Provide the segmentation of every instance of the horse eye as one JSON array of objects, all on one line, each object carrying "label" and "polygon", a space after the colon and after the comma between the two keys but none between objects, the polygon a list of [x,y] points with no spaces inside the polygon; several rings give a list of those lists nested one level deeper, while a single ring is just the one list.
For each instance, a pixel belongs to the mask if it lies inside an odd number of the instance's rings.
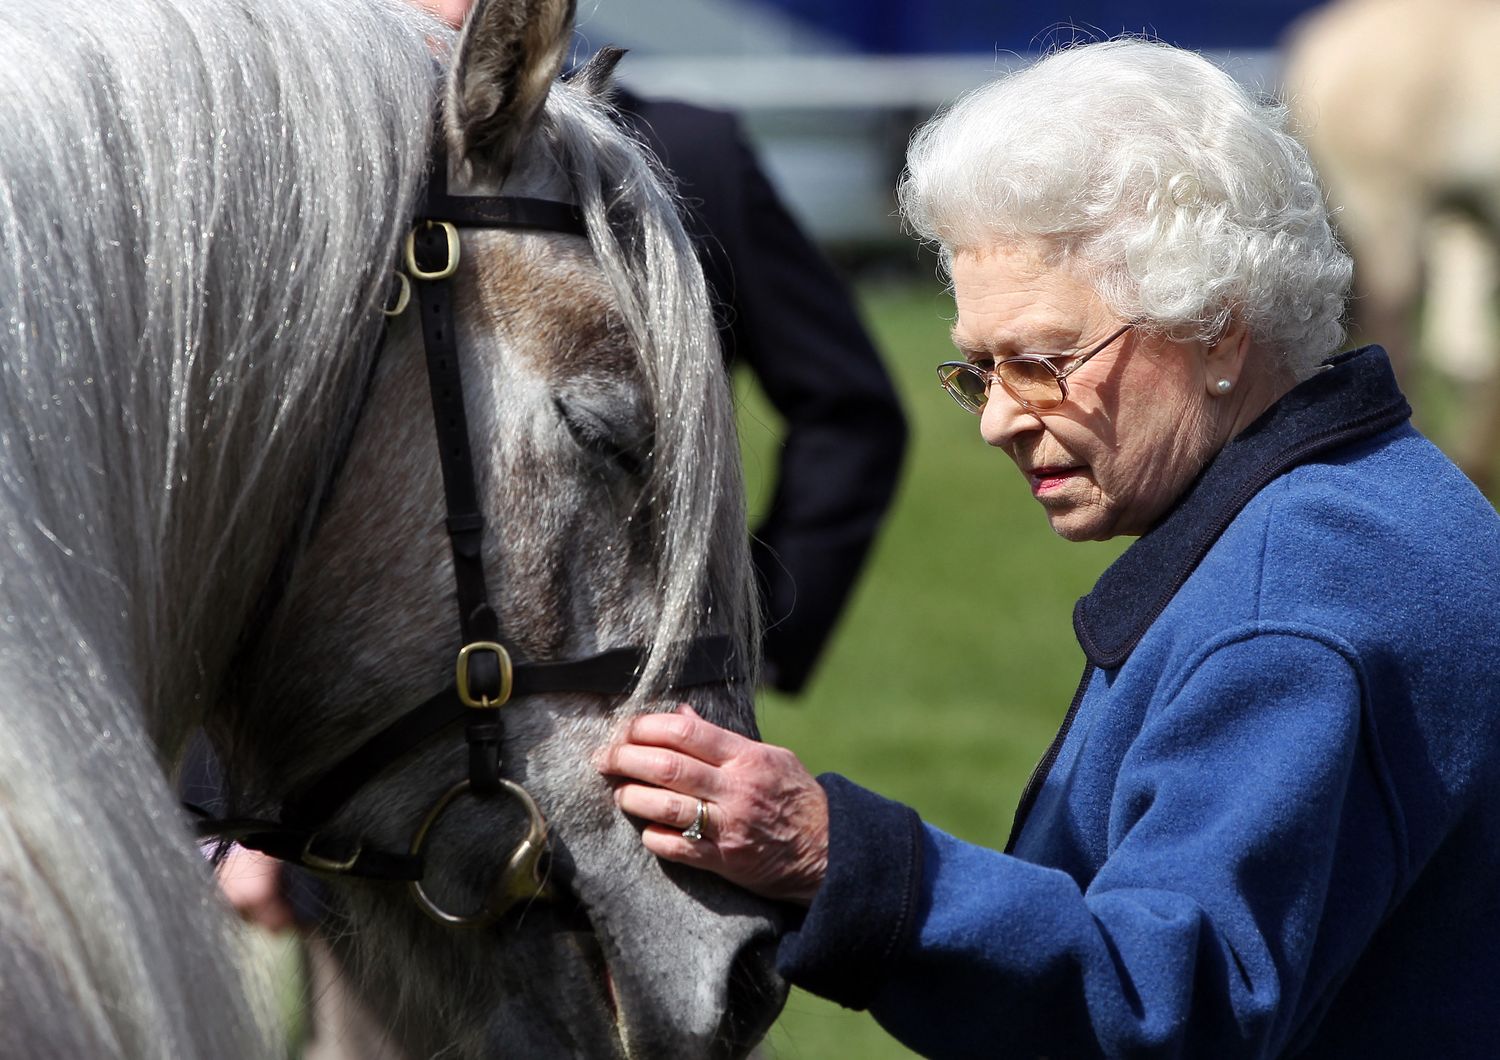
[{"label": "horse eye", "polygon": [[554,398],[554,408],[576,444],[586,452],[606,461],[633,478],[643,478],[646,472],[646,455],[650,450],[649,437],[632,444],[621,441],[605,419],[592,410]]}]

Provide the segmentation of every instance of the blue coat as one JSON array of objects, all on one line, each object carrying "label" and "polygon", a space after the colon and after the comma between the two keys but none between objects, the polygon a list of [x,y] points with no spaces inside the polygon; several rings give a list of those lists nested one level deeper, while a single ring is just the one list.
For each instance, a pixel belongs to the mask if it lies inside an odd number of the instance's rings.
[{"label": "blue coat", "polygon": [[1007,854],[972,846],[921,823],[914,812],[832,775],[823,778],[831,813],[829,876],[799,929],[783,939],[778,962],[790,981],[872,1014],[911,1048],[932,1056],[1194,1056],[1500,1057],[1500,517],[1455,467],[1407,423],[1409,413],[1381,349],[1366,347],[1296,388],[1223,450],[1175,509],[1122,555],[1075,611],[1075,628],[1089,664],[1061,731],[1023,798]]}]

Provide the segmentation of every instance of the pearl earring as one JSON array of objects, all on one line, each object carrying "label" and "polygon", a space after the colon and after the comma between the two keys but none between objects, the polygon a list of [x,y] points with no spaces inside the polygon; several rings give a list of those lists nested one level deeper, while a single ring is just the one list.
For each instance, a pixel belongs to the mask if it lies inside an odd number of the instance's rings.
[{"label": "pearl earring", "polygon": [[1233,384],[1228,378],[1220,378],[1216,384],[1216,389],[1219,395],[1223,395],[1228,394],[1232,388]]}]

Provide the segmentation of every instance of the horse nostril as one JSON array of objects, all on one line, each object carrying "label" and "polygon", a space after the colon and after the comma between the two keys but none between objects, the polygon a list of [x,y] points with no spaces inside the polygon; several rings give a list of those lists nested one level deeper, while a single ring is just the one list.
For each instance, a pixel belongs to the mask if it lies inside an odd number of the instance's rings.
[{"label": "horse nostril", "polygon": [[774,1021],[784,1003],[788,988],[775,970],[777,938],[773,933],[754,937],[741,948],[730,968],[725,1009],[716,1038],[714,1053],[715,1057],[734,1058],[743,1057],[761,1040]]}]

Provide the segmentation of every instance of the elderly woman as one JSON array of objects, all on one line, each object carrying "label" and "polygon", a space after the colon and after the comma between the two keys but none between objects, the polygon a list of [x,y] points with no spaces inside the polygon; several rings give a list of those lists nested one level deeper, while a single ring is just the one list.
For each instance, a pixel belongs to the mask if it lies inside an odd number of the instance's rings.
[{"label": "elderly woman", "polygon": [[1477,1056],[1500,1049],[1500,520],[1485,499],[1407,422],[1409,411],[1379,347],[1334,357],[1349,274],[1305,152],[1282,128],[1282,115],[1197,56],[1159,45],[1124,40],[1069,49],[967,97],[915,139],[901,201],[914,228],[940,244],[954,284],[958,360],[938,369],[943,386],[1018,467],[1055,532],[1070,540],[1140,536],[1077,606],[1074,626],[1088,663],[1064,723],[1023,797],[1005,853],[974,847],[923,824],[914,812],[830,774],[813,780],[790,753],[725,732],[686,710],[637,718],[600,762],[653,852],[807,908],[779,948],[779,967],[793,983],[873,1014],[903,1042],[930,1055]]}]

